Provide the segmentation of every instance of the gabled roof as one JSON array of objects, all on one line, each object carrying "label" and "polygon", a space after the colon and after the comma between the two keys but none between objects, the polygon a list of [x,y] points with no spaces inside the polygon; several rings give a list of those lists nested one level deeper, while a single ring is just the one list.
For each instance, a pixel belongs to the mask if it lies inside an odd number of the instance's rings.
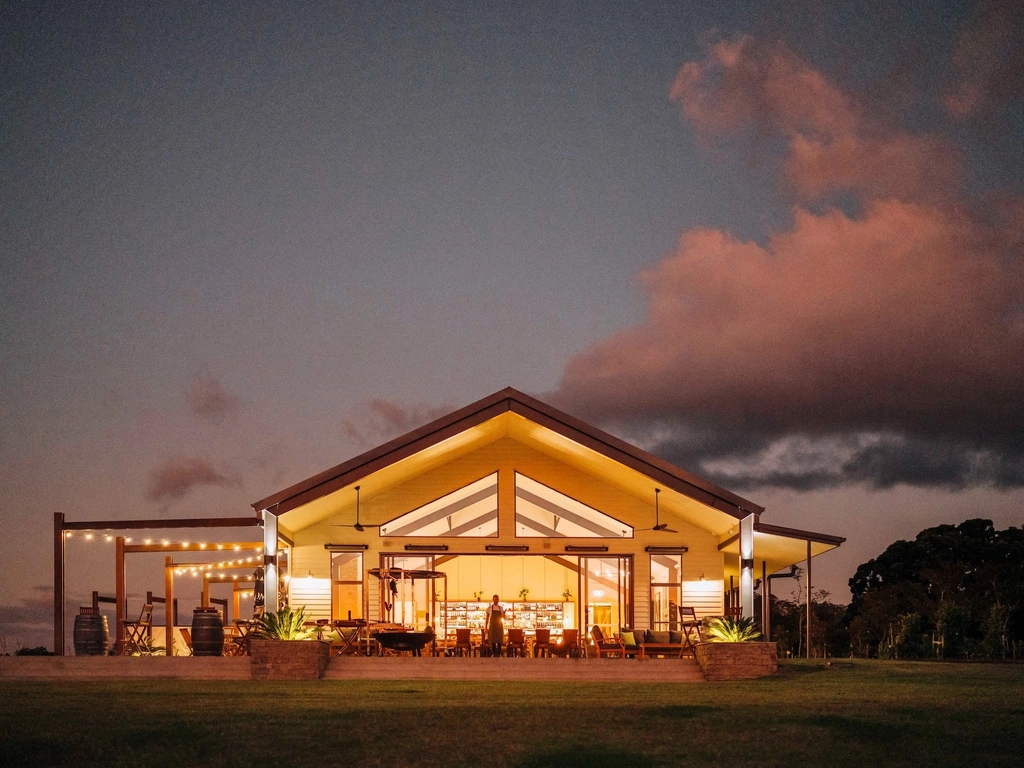
[{"label": "gabled roof", "polygon": [[356,482],[360,479],[437,445],[500,415],[511,412],[647,476],[661,485],[738,519],[764,512],[762,507],[538,400],[512,388],[506,388],[480,400],[252,504],[257,512],[268,509],[279,515],[302,506]]}]

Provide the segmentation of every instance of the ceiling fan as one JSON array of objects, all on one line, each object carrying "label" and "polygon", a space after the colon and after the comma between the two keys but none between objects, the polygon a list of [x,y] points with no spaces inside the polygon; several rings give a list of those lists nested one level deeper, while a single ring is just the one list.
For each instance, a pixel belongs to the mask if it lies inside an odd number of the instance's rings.
[{"label": "ceiling fan", "polygon": [[355,486],[356,496],[356,519],[354,524],[333,524],[337,527],[349,527],[353,528],[357,531],[362,532],[367,528],[379,528],[381,525],[374,525],[370,524],[366,525],[361,524],[360,519],[360,486]]},{"label": "ceiling fan", "polygon": [[660,513],[659,498],[661,490],[660,488],[655,488],[655,498],[656,520],[655,524],[652,528],[646,529],[637,529],[640,530],[647,530],[672,533],[678,533],[678,531],[669,527],[667,523],[660,523]]}]

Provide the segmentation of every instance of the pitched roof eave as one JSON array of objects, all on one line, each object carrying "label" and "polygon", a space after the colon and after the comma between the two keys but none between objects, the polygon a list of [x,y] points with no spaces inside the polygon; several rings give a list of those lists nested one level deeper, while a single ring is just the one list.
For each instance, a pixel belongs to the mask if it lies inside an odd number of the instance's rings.
[{"label": "pitched roof eave", "polygon": [[664,486],[739,519],[752,513],[760,515],[764,508],[605,432],[519,391],[509,387],[462,408],[252,504],[255,511],[270,509],[279,515],[347,486],[374,472],[397,462],[506,412],[510,411],[648,476]]}]

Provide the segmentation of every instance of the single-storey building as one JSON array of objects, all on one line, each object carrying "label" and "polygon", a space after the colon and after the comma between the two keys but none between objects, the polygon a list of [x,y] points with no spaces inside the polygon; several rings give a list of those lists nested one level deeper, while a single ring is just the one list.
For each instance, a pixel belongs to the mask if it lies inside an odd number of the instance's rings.
[{"label": "single-storey building", "polygon": [[[427,623],[451,636],[458,627],[480,628],[486,603],[497,593],[517,626],[554,631],[598,625],[613,633],[620,627],[671,629],[678,620],[677,606],[694,606],[697,616],[722,615],[729,607],[753,616],[755,587],[768,585],[766,576],[839,546],[844,538],[762,523],[764,508],[510,387],[252,504],[264,521],[267,606],[278,604],[279,596],[293,607],[304,606],[310,618],[393,621],[422,628]],[[377,569],[432,572],[435,576],[407,582],[375,576]]]}]

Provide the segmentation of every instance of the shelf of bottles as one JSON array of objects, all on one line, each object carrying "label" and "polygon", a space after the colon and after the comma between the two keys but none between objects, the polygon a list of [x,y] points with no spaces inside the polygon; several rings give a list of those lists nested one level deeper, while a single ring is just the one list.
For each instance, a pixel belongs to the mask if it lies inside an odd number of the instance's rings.
[{"label": "shelf of bottles", "polygon": [[[504,628],[523,628],[527,635],[533,635],[538,628],[551,630],[552,637],[560,637],[566,625],[566,605],[572,610],[573,603],[549,602],[499,602],[505,612]],[[486,615],[489,602],[464,601],[440,602],[439,617],[442,622],[447,618],[447,629],[449,637],[454,638],[456,629],[469,628],[476,634],[486,630]]]}]

